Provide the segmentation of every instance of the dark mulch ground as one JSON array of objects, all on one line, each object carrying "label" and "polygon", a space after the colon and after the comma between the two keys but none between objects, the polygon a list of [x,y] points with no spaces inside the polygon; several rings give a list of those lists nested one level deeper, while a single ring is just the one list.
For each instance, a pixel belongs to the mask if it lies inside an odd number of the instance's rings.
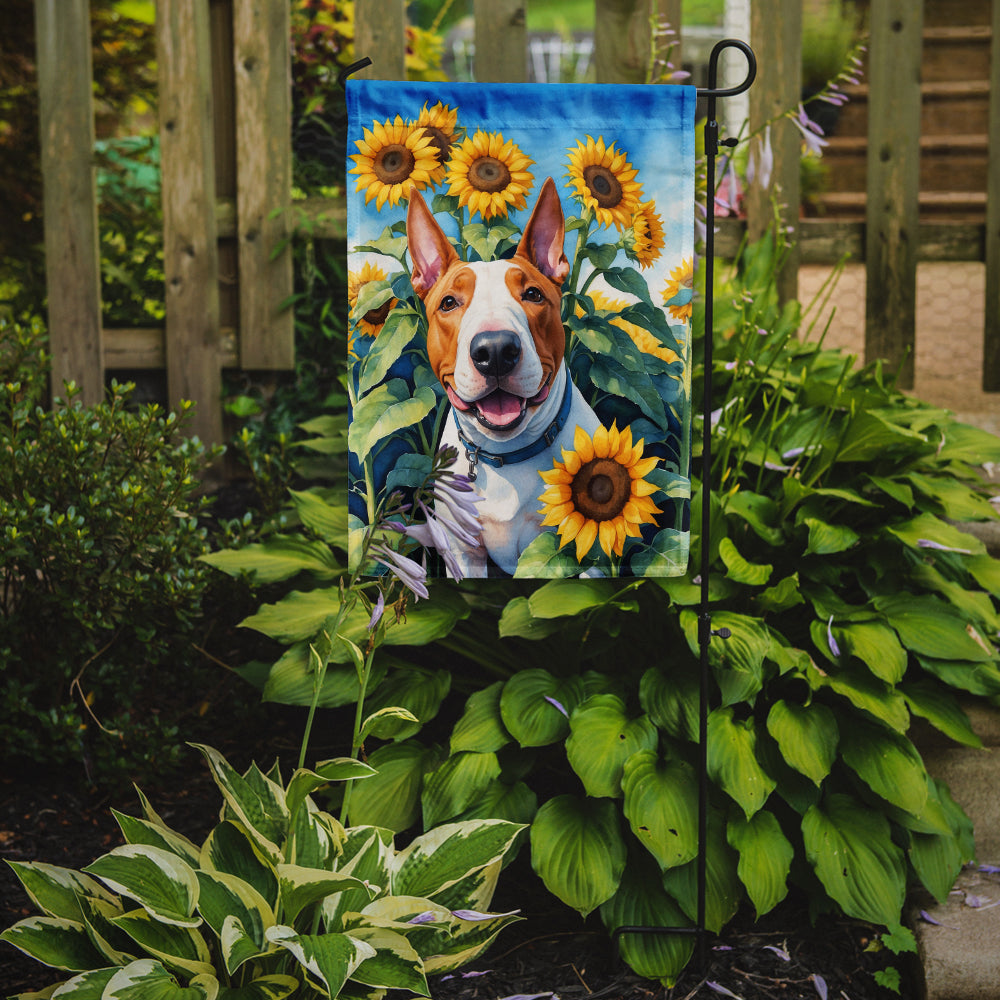
[{"label": "dark mulch ground", "polygon": [[[706,969],[688,969],[672,991],[636,976],[616,958],[595,917],[585,923],[545,893],[523,856],[503,874],[494,907],[501,910],[520,908],[527,919],[503,932],[494,946],[469,969],[448,979],[431,978],[434,1000],[496,1000],[511,996],[643,1000],[685,1000],[735,995],[746,1000],[786,1000],[827,996],[833,1000],[886,1000],[893,995],[874,984],[873,973],[892,963],[903,972],[902,997],[918,995],[903,963],[882,952],[865,951],[873,939],[870,928],[852,921],[826,919],[812,928],[801,903],[789,902],[756,926],[748,915],[740,915],[720,938],[706,941]],[[72,783],[72,777],[7,775],[0,779],[0,859],[37,860],[78,869],[122,841],[110,807],[136,815],[140,812],[134,795],[125,792],[109,797]],[[154,806],[167,823],[197,840],[207,832],[217,814],[220,799],[199,756],[192,751],[192,768],[149,794]],[[0,996],[42,987],[61,978],[5,944],[0,944]],[[8,867],[0,865],[0,928],[31,914],[31,906]],[[243,756],[240,745],[219,741],[236,764]]]}]

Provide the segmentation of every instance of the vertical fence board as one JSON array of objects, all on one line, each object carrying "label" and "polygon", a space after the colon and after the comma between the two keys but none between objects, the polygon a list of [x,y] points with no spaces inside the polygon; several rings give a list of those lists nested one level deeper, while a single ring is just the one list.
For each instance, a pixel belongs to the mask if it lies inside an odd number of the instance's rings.
[{"label": "vertical fence board", "polygon": [[894,370],[899,367],[901,388],[912,388],[915,368],[916,273],[919,215],[919,179],[923,3],[910,0],[872,0],[870,15],[868,156],[867,160],[866,262],[867,266],[865,360],[886,359]]},{"label": "vertical fence board", "polygon": [[366,56],[372,59],[373,65],[358,72],[355,76],[386,80],[406,80],[405,55],[406,44],[405,37],[406,21],[405,0],[355,0],[355,58],[360,59]]},{"label": "vertical fence board", "polygon": [[983,390],[990,392],[1000,391],[1000,0],[993,0],[992,19],[991,65],[986,230],[986,288],[983,369]]},{"label": "vertical fence board", "polygon": [[657,0],[595,0],[595,24],[594,59],[597,83],[642,83],[646,81],[649,65],[651,4]]},{"label": "vertical fence board", "polygon": [[240,290],[239,346],[241,367],[248,369],[294,369],[294,341],[293,312],[283,304],[292,293],[293,279],[288,211],[291,200],[290,71],[290,9],[287,0],[245,0],[234,5],[233,35],[236,94],[237,208]]},{"label": "vertical fence board", "polygon": [[[760,70],[749,92],[750,128],[751,134],[799,103],[801,95],[801,60],[802,6],[799,0],[760,0],[751,6],[751,40]],[[799,225],[801,136],[795,125],[785,118],[778,118],[771,127],[774,166],[768,187],[764,188],[756,180],[747,195],[748,232],[751,239],[760,238],[774,219],[773,201],[778,203],[782,226],[792,229],[791,238],[794,242],[777,277],[778,296],[783,302],[796,298],[800,257],[798,241]],[[734,135],[741,123],[730,122],[728,131]]]},{"label": "vertical fence board", "polygon": [[83,403],[94,404],[103,399],[103,358],[101,338],[100,274],[97,220],[92,93],[91,38],[88,0],[35,0],[42,167],[44,183],[44,222],[52,392],[61,396],[64,381],[74,380],[80,388]]},{"label": "vertical fence board", "polygon": [[475,50],[474,70],[475,80],[482,82],[524,82],[527,78],[527,38],[524,0],[474,0],[474,28]]},{"label": "vertical fence board", "polygon": [[166,280],[166,342],[168,393],[170,404],[186,398],[198,402],[191,430],[203,440],[216,443],[222,440],[219,340],[218,262],[215,193],[213,125],[208,4],[205,0],[161,0],[157,5],[157,56],[159,71],[160,127],[164,230],[164,265]]}]

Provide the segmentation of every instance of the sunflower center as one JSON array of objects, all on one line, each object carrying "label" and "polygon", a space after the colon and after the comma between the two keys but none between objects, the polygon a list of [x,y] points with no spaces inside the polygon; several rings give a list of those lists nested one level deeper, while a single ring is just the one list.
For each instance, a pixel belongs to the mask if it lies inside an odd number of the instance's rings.
[{"label": "sunflower center", "polygon": [[362,319],[373,326],[379,326],[384,323],[395,301],[390,299],[378,307],[367,312]]},{"label": "sunflower center", "polygon": [[398,184],[406,180],[410,175],[415,165],[415,159],[412,153],[406,146],[397,143],[388,145],[379,151],[375,158],[373,166],[374,172],[380,182],[387,185]]},{"label": "sunflower center", "polygon": [[480,191],[492,193],[504,190],[511,181],[511,177],[508,167],[502,161],[490,156],[481,156],[474,161],[468,172],[468,179],[471,186]]},{"label": "sunflower center", "polygon": [[606,167],[599,165],[590,165],[584,168],[583,174],[584,180],[600,208],[613,208],[621,202],[623,195],[623,190],[620,182],[613,172]]},{"label": "sunflower center", "polygon": [[572,488],[572,501],[576,510],[587,518],[598,522],[615,518],[622,512],[631,495],[631,480],[628,470],[616,461],[608,458],[595,458],[583,465],[574,477]]},{"label": "sunflower center", "polygon": [[440,129],[426,124],[423,128],[426,136],[431,140],[431,144],[435,150],[437,155],[438,163],[444,163],[448,160],[451,144],[448,135]]}]

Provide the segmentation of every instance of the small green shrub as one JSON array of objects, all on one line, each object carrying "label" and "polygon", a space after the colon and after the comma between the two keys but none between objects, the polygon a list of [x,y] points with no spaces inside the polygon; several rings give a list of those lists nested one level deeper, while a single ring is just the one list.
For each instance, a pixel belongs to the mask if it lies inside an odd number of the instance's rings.
[{"label": "small green shrub", "polygon": [[130,386],[113,384],[105,402],[83,407],[76,388],[68,384],[66,400],[43,409],[46,359],[40,348],[41,324],[0,324],[0,594],[0,740],[5,758],[62,764],[83,758],[93,773],[114,771],[143,756],[156,765],[162,753],[175,753],[176,734],[166,713],[159,713],[158,693],[191,662],[187,641],[197,623],[207,576],[197,557],[207,550],[206,531],[197,521],[205,502],[194,500],[199,474],[209,456],[202,444],[184,434],[188,405],[178,414],[164,414],[156,405],[130,409]]},{"label": "small green shrub", "polygon": [[168,827],[141,795],[144,819],[114,813],[127,841],[80,872],[47,864],[15,862],[10,865],[42,915],[28,918],[5,930],[0,938],[54,969],[75,974],[59,990],[60,995],[79,997],[164,997],[241,1000],[326,997],[379,998],[390,988],[429,997],[427,974],[448,972],[475,959],[517,914],[487,912],[505,856],[523,828],[500,820],[450,824],[397,850],[390,831],[368,826],[345,827],[315,804],[310,795],[329,783],[370,778],[373,768],[347,757],[296,770],[286,786],[275,767],[265,774],[255,765],[241,775],[216,751],[202,746],[225,805],[219,822],[200,846]]}]

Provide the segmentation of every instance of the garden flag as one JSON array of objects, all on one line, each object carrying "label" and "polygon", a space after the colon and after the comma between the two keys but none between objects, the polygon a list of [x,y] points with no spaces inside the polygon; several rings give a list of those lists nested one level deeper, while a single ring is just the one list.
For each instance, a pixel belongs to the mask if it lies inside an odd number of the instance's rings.
[{"label": "garden flag", "polygon": [[[452,576],[672,576],[686,572],[689,542],[690,376],[694,207],[694,88],[680,86],[455,84],[348,80],[348,209],[350,449],[349,524],[352,567],[410,556]],[[419,556],[419,544],[440,554],[440,561]]]}]

